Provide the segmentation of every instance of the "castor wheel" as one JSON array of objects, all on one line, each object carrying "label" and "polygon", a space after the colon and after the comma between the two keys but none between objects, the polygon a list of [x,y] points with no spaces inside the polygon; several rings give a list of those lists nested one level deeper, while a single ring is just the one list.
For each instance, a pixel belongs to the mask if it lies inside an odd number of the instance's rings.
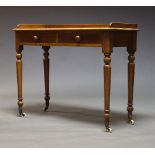
[{"label": "castor wheel", "polygon": [[47,112],[48,108],[47,105],[44,109],[44,112]]},{"label": "castor wheel", "polygon": [[108,129],[107,127],[105,131],[111,133],[112,133],[112,129],[109,127]]},{"label": "castor wheel", "polygon": [[16,116],[21,117],[25,117],[26,115],[26,113],[20,113]]},{"label": "castor wheel", "polygon": [[134,125],[134,120],[130,119],[132,120],[129,120],[129,124]]}]

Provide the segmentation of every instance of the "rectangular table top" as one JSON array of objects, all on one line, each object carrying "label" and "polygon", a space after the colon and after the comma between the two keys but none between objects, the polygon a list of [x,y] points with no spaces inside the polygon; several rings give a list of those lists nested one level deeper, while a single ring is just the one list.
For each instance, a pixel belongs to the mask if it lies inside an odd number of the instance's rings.
[{"label": "rectangular table top", "polygon": [[41,31],[52,31],[56,30],[55,31],[59,30],[63,31],[68,30],[116,30],[133,31],[137,31],[139,30],[137,24],[125,23],[112,23],[108,24],[69,24],[53,25],[36,24],[20,24],[16,26],[17,27],[12,30],[17,31],[36,31],[34,30]]}]

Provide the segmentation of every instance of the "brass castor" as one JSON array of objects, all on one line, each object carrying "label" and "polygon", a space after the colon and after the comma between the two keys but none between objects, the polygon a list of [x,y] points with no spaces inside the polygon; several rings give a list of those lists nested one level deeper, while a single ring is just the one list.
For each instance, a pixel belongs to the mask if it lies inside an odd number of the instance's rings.
[{"label": "brass castor", "polygon": [[47,105],[44,109],[44,112],[47,112],[48,108],[48,107]]},{"label": "brass castor", "polygon": [[134,125],[134,120],[130,119],[132,120],[129,120],[129,124]]},{"label": "brass castor", "polygon": [[108,129],[107,127],[105,131],[111,133],[112,133],[112,129],[109,127]]},{"label": "brass castor", "polygon": [[49,106],[49,101],[50,97],[45,97],[45,103],[44,112],[46,112],[48,110]]},{"label": "brass castor", "polygon": [[27,114],[23,113],[23,111],[22,107],[20,107],[18,108],[19,114],[18,112],[18,117],[25,117],[26,115]]},{"label": "brass castor", "polygon": [[27,115],[24,113],[20,113],[16,116],[21,117],[25,117]]}]

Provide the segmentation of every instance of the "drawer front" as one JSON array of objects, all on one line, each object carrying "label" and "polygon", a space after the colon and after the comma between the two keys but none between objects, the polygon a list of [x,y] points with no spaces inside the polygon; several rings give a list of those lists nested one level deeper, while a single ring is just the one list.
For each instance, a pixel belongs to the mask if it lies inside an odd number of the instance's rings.
[{"label": "drawer front", "polygon": [[101,46],[102,42],[102,33],[97,31],[23,31],[19,32],[16,32],[16,38],[19,43],[19,44],[26,45],[45,45],[51,46],[49,45],[55,46],[53,45],[64,46]]},{"label": "drawer front", "polygon": [[77,43],[82,44],[100,44],[102,42],[102,38],[101,33],[95,32],[91,32],[83,31],[85,32],[79,31],[72,31],[74,32],[66,31],[68,32],[63,31],[65,32],[60,32],[58,33],[58,37],[57,42],[60,43],[75,43],[79,44]]},{"label": "drawer front", "polygon": [[21,44],[37,44],[41,43],[39,44],[48,43],[56,43],[56,33],[54,32],[45,32],[47,31],[41,32],[37,32],[39,31],[35,32],[35,31],[31,32],[27,31],[29,32],[24,31],[26,32],[18,32],[17,31],[16,36],[18,40]]}]

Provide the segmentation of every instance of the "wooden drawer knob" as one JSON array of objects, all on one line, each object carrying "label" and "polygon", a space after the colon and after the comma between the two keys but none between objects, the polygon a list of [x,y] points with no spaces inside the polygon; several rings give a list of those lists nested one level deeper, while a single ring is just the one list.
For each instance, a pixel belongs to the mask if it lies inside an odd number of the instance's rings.
[{"label": "wooden drawer knob", "polygon": [[75,37],[75,41],[78,42],[82,41],[81,40],[81,36],[77,35]]},{"label": "wooden drawer knob", "polygon": [[37,41],[39,40],[38,36],[34,35],[33,38],[36,42]]}]

